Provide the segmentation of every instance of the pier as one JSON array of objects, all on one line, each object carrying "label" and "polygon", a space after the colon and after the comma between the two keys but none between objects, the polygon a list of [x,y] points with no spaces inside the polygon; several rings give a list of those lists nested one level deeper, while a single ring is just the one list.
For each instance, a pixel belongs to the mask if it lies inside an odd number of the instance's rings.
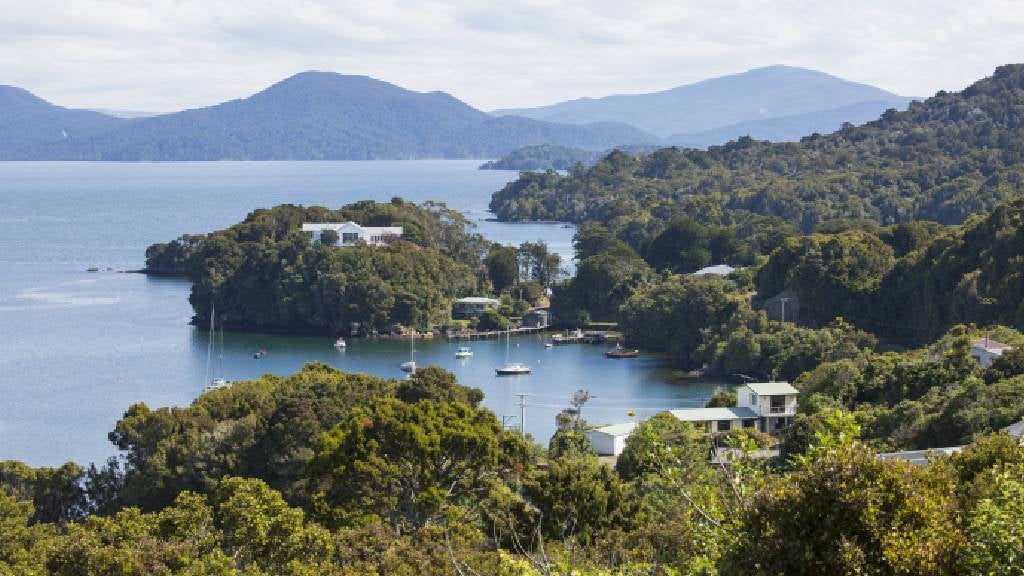
[{"label": "pier", "polygon": [[548,326],[539,326],[537,327],[522,327],[509,330],[477,331],[468,331],[450,332],[445,335],[450,340],[465,340],[469,341],[503,337],[507,334],[514,336],[526,335],[538,333],[548,330]]}]

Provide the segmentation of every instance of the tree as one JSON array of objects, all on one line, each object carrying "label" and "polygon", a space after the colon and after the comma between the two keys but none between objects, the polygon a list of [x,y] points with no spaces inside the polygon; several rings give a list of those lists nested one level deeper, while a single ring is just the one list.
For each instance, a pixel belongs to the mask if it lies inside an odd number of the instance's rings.
[{"label": "tree", "polygon": [[964,573],[983,574],[998,576],[1019,576],[1024,574],[1024,464],[1018,463],[1010,466],[999,466],[990,477],[990,496],[978,502],[967,518],[965,536],[968,544],[963,557]]},{"label": "tree", "polygon": [[486,259],[488,277],[495,292],[500,294],[517,283],[519,279],[519,267],[517,250],[509,246],[493,246]]},{"label": "tree", "polygon": [[399,382],[396,397],[409,404],[423,400],[429,400],[437,402],[461,402],[476,408],[484,398],[481,389],[464,386],[458,383],[454,374],[436,366],[428,366],[423,368],[419,368],[408,378]]},{"label": "tree", "polygon": [[239,568],[246,569],[257,567],[269,574],[309,574],[320,573],[328,567],[333,550],[329,532],[321,527],[305,523],[303,511],[288,506],[281,495],[259,480],[230,477],[223,480],[217,490],[217,514],[223,533],[224,547]]},{"label": "tree", "polygon": [[507,330],[510,326],[510,322],[508,318],[502,315],[497,310],[489,309],[481,313],[478,319],[478,323],[477,328],[482,331],[491,330]]},{"label": "tree", "polygon": [[443,512],[448,505],[471,499],[498,470],[501,427],[491,412],[458,402],[419,401],[411,404],[394,399],[382,399],[371,406],[355,408],[346,419],[323,437],[310,464],[315,510],[318,517],[332,525],[360,525],[379,517],[393,526],[420,527]]},{"label": "tree", "polygon": [[536,473],[524,482],[524,490],[527,498],[540,512],[542,531],[546,536],[563,540],[575,540],[585,543],[591,540],[600,531],[608,528],[629,526],[631,521],[630,498],[628,488],[608,466],[599,463],[596,457],[561,457],[550,460],[545,471]]},{"label": "tree", "polygon": [[673,272],[692,272],[706,266],[710,263],[712,255],[709,245],[709,229],[688,218],[680,218],[672,222],[656,237],[650,243],[644,257],[655,270],[667,269]]},{"label": "tree", "polygon": [[715,393],[706,404],[706,407],[712,408],[715,407],[733,407],[737,405],[737,396],[736,392],[723,390]]},{"label": "tree", "polygon": [[736,544],[724,556],[721,574],[838,574],[867,573],[950,574],[963,544],[957,532],[948,528],[954,524],[953,482],[947,477],[934,477],[926,470],[902,462],[878,460],[873,452],[856,441],[857,427],[849,416],[838,412],[830,417],[806,454],[794,460],[797,469],[761,491],[741,514]]},{"label": "tree", "polygon": [[695,474],[688,474],[689,478],[694,479],[702,477],[708,468],[708,442],[705,434],[694,427],[691,423],[683,422],[669,413],[663,412],[639,423],[633,432],[626,440],[624,449],[617,459],[615,468],[622,478],[629,481],[656,474],[667,464],[662,457],[666,449],[672,451],[676,460],[683,465],[699,472]]}]

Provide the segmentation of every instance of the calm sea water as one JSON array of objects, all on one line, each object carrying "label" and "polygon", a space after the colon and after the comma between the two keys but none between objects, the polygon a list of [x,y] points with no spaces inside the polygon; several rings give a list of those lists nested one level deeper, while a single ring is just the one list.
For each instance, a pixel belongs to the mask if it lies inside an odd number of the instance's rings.
[{"label": "calm sea water", "polygon": [[[142,267],[148,244],[231,225],[256,208],[290,203],[336,207],[362,198],[385,201],[397,195],[412,201],[442,200],[467,214],[491,240],[512,244],[541,238],[564,257],[570,255],[573,230],[558,225],[486,223],[489,195],[515,175],[509,172],[476,170],[476,161],[374,162],[68,163],[0,163],[0,459],[19,459],[34,465],[100,461],[115,452],[105,436],[129,404],[142,400],[151,406],[187,405],[203,390],[208,335],[189,325],[188,281],[115,272]],[[604,359],[598,346],[565,346],[546,350],[540,337],[512,338],[510,360],[530,363],[535,371],[528,377],[496,378],[492,369],[506,360],[504,341],[473,342],[474,358],[455,360],[456,344],[440,340],[417,343],[419,365],[437,364],[456,373],[461,382],[482,388],[486,395],[485,404],[500,416],[519,417],[517,393],[527,394],[526,430],[545,442],[554,429],[554,417],[575,390],[585,388],[597,397],[584,408],[584,417],[595,423],[625,422],[631,409],[641,417],[669,407],[694,406],[713,392],[714,385],[668,385],[668,371],[654,358],[614,361]],[[315,359],[348,370],[401,378],[397,365],[408,357],[408,343],[383,340],[352,340],[346,352],[335,352],[329,338],[268,336],[230,333],[225,336],[224,375],[231,379],[255,378],[265,373],[286,374]],[[254,361],[253,351],[267,349],[267,357]],[[86,273],[91,266],[101,267],[101,273]]]}]

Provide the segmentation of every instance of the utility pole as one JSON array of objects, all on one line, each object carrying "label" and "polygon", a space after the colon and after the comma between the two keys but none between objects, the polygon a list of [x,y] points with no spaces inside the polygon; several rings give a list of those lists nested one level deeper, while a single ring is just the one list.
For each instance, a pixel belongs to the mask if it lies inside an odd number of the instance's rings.
[{"label": "utility pole", "polygon": [[784,323],[785,321],[785,308],[786,302],[790,299],[787,297],[782,297],[784,298],[780,298],[781,304],[781,322]]},{"label": "utility pole", "polygon": [[528,395],[524,393],[520,393],[515,395],[519,397],[520,417],[520,431],[521,435],[525,436],[525,420],[526,408],[525,397]]}]

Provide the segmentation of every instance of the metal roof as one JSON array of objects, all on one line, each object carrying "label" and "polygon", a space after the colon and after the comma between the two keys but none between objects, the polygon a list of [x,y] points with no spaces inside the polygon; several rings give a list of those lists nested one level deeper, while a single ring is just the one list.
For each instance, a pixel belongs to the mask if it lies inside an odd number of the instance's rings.
[{"label": "metal roof", "polygon": [[750,407],[719,407],[715,408],[693,408],[669,410],[671,414],[680,420],[689,422],[744,419],[755,419],[759,417]]},{"label": "metal roof", "polygon": [[459,299],[455,302],[466,303],[489,304],[496,303],[500,304],[500,300],[491,298],[483,297],[467,297]]},{"label": "metal roof", "polygon": [[943,455],[947,456],[962,451],[964,447],[961,446],[952,447],[932,448],[920,450],[903,451],[890,453],[882,453],[877,455],[878,460],[902,460],[914,465],[925,465],[934,457]]},{"label": "metal roof", "polygon": [[1002,429],[1002,431],[1007,433],[1012,437],[1017,438],[1021,438],[1024,433],[1024,421],[1019,421]]},{"label": "metal roof", "polygon": [[799,394],[798,390],[787,382],[769,382],[765,383],[749,383],[745,385],[759,396],[788,395]]},{"label": "metal roof", "polygon": [[988,351],[1000,351],[1012,349],[1012,346],[1006,344],[989,338],[982,338],[971,341],[972,347],[984,349]]},{"label": "metal roof", "polygon": [[710,266],[701,269],[693,273],[694,276],[717,275],[725,276],[733,272],[736,268],[723,264]]},{"label": "metal roof", "polygon": [[637,424],[636,422],[627,422],[625,423],[613,424],[586,431],[589,433],[599,433],[614,436],[627,436],[636,428]]}]

